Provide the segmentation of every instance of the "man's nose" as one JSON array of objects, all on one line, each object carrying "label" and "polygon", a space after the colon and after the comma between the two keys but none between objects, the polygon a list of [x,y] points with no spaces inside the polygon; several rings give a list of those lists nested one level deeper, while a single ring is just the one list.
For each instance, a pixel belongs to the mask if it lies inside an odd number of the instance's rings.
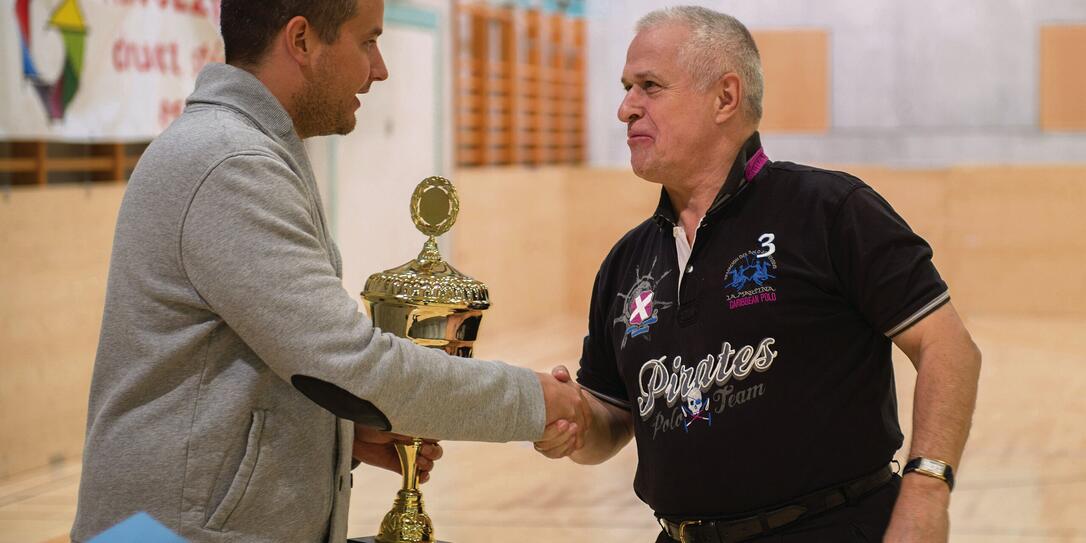
[{"label": "man's nose", "polygon": [[629,123],[641,117],[642,116],[641,109],[637,103],[637,98],[635,94],[637,91],[637,87],[633,87],[627,91],[618,109],[618,117],[621,122],[625,123]]},{"label": "man's nose", "polygon": [[375,57],[371,62],[371,80],[376,81],[384,81],[389,77],[389,73],[379,48],[375,48]]}]

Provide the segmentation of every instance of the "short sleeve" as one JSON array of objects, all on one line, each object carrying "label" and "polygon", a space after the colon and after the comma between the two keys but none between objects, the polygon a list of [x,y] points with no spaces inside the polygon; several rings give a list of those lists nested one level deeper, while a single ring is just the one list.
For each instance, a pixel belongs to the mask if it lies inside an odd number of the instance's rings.
[{"label": "short sleeve", "polygon": [[602,400],[625,409],[630,409],[631,405],[624,384],[620,375],[612,341],[609,335],[611,327],[607,321],[609,305],[606,295],[609,291],[603,283],[604,272],[602,268],[596,277],[589,310],[589,330],[584,339],[580,367],[577,373],[577,381],[585,389]]},{"label": "short sleeve", "polygon": [[932,249],[926,241],[912,231],[906,223],[881,196],[868,186],[861,186],[849,193],[842,202],[830,230],[829,248],[840,289],[871,325],[888,337],[893,337],[949,301],[948,289],[932,262]]}]

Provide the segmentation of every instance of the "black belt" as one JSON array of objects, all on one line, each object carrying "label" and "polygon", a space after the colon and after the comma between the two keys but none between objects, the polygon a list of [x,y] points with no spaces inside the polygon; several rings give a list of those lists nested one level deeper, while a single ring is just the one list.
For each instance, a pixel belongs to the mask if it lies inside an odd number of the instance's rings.
[{"label": "black belt", "polygon": [[815,515],[854,501],[889,482],[894,472],[887,466],[872,473],[842,484],[804,496],[785,506],[769,509],[747,517],[728,520],[693,520],[673,521],[662,517],[658,518],[659,523],[670,538],[681,543],[728,543],[742,541],[784,526],[806,516]]}]

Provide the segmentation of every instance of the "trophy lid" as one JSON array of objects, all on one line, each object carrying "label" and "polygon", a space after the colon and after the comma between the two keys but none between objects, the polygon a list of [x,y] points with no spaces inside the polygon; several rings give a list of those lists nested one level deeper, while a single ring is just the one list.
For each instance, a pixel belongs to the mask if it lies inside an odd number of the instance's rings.
[{"label": "trophy lid", "polygon": [[371,303],[381,302],[415,306],[436,305],[458,307],[469,309],[486,309],[490,306],[487,285],[460,272],[444,261],[439,251],[435,238],[448,231],[456,221],[460,205],[455,189],[448,179],[434,176],[424,179],[416,188],[411,199],[411,213],[414,224],[423,233],[429,236],[417,258],[398,267],[370,275],[361,296]]}]

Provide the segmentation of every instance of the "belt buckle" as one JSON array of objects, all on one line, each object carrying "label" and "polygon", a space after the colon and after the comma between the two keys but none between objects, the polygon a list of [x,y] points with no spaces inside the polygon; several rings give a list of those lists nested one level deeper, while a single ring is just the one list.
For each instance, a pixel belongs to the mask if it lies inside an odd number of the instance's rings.
[{"label": "belt buckle", "polygon": [[679,527],[679,538],[680,543],[687,543],[685,535],[685,529],[689,526],[698,526],[702,525],[702,520],[688,520],[680,522]]}]

